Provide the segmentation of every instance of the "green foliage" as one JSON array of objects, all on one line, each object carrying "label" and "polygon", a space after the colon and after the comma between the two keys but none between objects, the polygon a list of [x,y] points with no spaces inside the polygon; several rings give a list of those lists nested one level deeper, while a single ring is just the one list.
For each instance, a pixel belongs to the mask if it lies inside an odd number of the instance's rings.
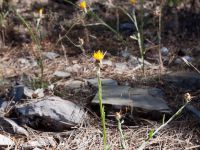
[{"label": "green foliage", "polygon": [[41,83],[40,77],[39,79],[33,79],[30,84],[31,84],[32,89],[37,90],[35,89],[46,88],[50,85],[48,84],[50,83],[42,81]]},{"label": "green foliage", "polygon": [[181,0],[168,0],[167,3],[170,7],[176,6],[181,2],[183,1]]}]

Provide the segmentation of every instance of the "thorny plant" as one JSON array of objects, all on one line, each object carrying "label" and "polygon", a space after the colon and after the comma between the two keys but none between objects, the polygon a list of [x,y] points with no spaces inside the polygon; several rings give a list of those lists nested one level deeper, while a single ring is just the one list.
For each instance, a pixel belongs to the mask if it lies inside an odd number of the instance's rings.
[{"label": "thorny plant", "polygon": [[101,118],[101,122],[103,129],[103,140],[104,150],[107,150],[108,149],[107,140],[106,127],[105,112],[104,107],[102,101],[102,89],[101,74],[101,65],[102,59],[103,59],[105,54],[99,50],[96,52],[94,52],[93,57],[96,61],[97,71],[98,87],[98,96],[100,111]]},{"label": "thorny plant", "polygon": [[[14,10],[16,13],[16,14],[23,24],[28,30],[28,31],[31,36],[31,38],[34,43],[36,47],[34,47],[33,53],[37,61],[37,65],[39,66],[40,70],[39,81],[34,80],[34,85],[40,86],[38,88],[43,88],[45,86],[44,81],[44,66],[41,49],[41,34],[39,30],[40,28],[40,23],[43,16],[43,11],[44,10],[40,9],[39,14],[39,18],[37,20],[36,32],[35,33],[31,26],[18,12]],[[34,87],[36,88],[38,87]]]}]

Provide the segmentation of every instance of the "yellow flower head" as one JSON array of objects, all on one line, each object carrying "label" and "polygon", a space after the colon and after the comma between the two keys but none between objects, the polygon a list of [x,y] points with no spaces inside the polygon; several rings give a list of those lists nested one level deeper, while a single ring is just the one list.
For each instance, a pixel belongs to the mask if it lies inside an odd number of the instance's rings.
[{"label": "yellow flower head", "polygon": [[137,0],[129,0],[129,2],[133,5],[135,5],[137,2]]},{"label": "yellow flower head", "polygon": [[42,17],[43,13],[43,9],[42,7],[39,11],[39,16]]},{"label": "yellow flower head", "polygon": [[79,3],[79,7],[84,10],[86,9],[87,5],[86,1],[84,0],[83,0]]},{"label": "yellow flower head", "polygon": [[94,52],[93,57],[95,60],[100,61],[104,58],[104,53],[99,50],[96,52]]}]

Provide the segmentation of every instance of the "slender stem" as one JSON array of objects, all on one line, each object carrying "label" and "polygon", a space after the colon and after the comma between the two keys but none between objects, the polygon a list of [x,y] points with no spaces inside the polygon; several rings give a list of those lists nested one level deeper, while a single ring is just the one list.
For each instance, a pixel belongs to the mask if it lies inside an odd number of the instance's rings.
[{"label": "slender stem", "polygon": [[167,122],[163,124],[154,131],[151,135],[151,136],[148,137],[142,144],[138,149],[138,150],[142,150],[145,149],[146,145],[149,143],[149,139],[150,141],[153,137],[155,135],[163,128],[167,125],[176,117],[181,113],[186,106],[187,106],[188,102],[186,103],[172,116]]},{"label": "slender stem", "polygon": [[[143,28],[143,15],[141,15],[142,19],[141,17],[141,23],[139,27],[138,24],[137,18],[135,12],[135,8],[133,8],[132,11],[132,17],[131,21],[132,19],[134,23],[137,31],[137,39],[139,47],[141,57],[142,61],[142,69],[144,74],[144,58],[145,52],[144,43]],[[143,8],[143,4],[140,5],[142,5],[141,8],[142,10]],[[143,11],[140,13],[143,14]]]},{"label": "slender stem", "polygon": [[124,135],[122,129],[120,119],[117,119],[118,123],[118,129],[120,133],[120,136],[122,149],[127,149],[127,148]]},{"label": "slender stem", "polygon": [[163,69],[163,65],[161,53],[161,42],[162,38],[161,40],[162,25],[162,12],[164,1],[165,0],[161,0],[160,8],[159,21],[159,28],[158,35],[159,45],[158,49],[159,59],[160,69],[160,73],[162,73]]},{"label": "slender stem", "polygon": [[144,6],[144,0],[140,0],[140,11],[141,9],[140,18],[140,23],[139,30],[140,36],[139,40],[140,40],[139,44],[140,44],[141,55],[143,70],[143,74],[144,72],[144,57],[145,53],[144,42],[144,31],[143,33],[144,25],[144,9],[143,4]]},{"label": "slender stem", "polygon": [[103,136],[104,150],[108,149],[107,148],[107,139],[106,130],[105,115],[104,107],[102,103],[102,85],[100,77],[100,64],[98,64],[97,76],[98,80],[98,97],[100,109],[101,119],[101,121],[103,129]]}]

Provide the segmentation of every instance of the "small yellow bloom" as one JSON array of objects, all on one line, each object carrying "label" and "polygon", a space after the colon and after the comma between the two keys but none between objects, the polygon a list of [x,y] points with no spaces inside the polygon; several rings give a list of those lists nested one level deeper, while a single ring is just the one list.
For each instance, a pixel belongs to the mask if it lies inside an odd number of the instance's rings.
[{"label": "small yellow bloom", "polygon": [[87,5],[86,1],[84,0],[83,0],[79,3],[79,7],[84,10],[86,9]]},{"label": "small yellow bloom", "polygon": [[39,15],[41,19],[43,14],[43,9],[42,7],[39,11]]},{"label": "small yellow bloom", "polygon": [[137,0],[129,0],[129,2],[133,5],[135,5],[137,2]]},{"label": "small yellow bloom", "polygon": [[94,52],[93,57],[95,60],[101,61],[104,57],[104,53],[99,50],[96,52]]}]

